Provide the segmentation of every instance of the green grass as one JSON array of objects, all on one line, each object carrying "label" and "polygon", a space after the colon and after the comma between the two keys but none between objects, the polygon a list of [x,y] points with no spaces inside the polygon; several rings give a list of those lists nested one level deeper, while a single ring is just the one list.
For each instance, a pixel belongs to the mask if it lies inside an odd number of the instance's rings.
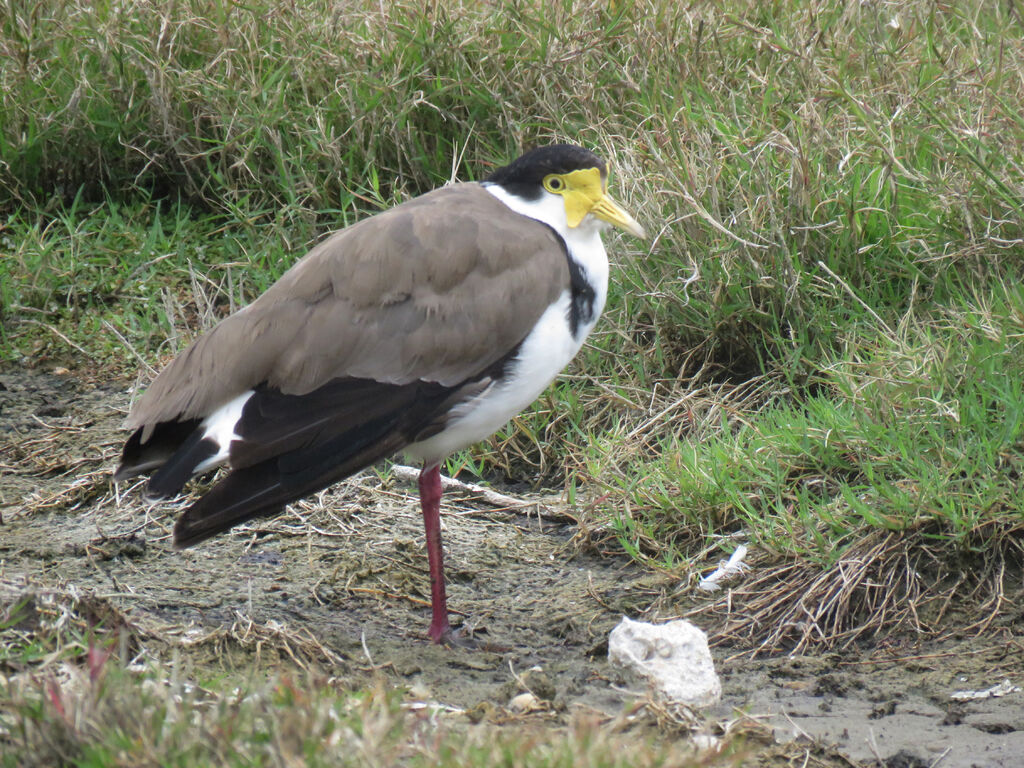
[{"label": "green grass", "polygon": [[563,484],[575,495],[610,494],[594,508],[638,558],[679,569],[723,533],[741,531],[775,555],[828,565],[865,532],[890,529],[964,553],[1019,538],[1022,459],[1024,114],[1024,31],[1016,5],[989,3],[877,5],[833,3],[503,3],[450,8],[414,2],[341,8],[329,3],[274,4],[14,2],[0,14],[0,40],[9,59],[0,72],[0,295],[3,301],[2,359],[36,365],[98,366],[129,374],[142,359],[154,365],[227,311],[258,294],[321,234],[452,178],[477,178],[531,144],[565,138],[592,146],[612,161],[615,192],[654,235],[644,246],[619,235],[609,239],[615,268],[606,317],[569,376],[490,442],[451,461],[485,476]]},{"label": "green grass", "polygon": [[741,530],[772,552],[830,564],[867,529],[917,531],[939,538],[955,550],[985,551],[992,543],[977,533],[996,526],[1019,535],[1024,516],[1017,483],[1024,469],[1024,348],[1021,343],[1024,285],[995,286],[987,301],[929,310],[931,318],[876,337],[863,332],[820,372],[815,393],[773,400],[757,411],[726,418],[702,440],[664,440],[654,460],[636,463],[614,435],[605,437],[603,457],[590,470],[595,477],[616,477],[618,487],[640,506],[619,520],[622,532],[634,541],[669,542]]},{"label": "green grass", "polygon": [[3,235],[9,271],[0,274],[0,292],[7,319],[22,325],[2,349],[8,360],[26,356],[43,360],[69,352],[65,338],[74,338],[78,353],[95,365],[124,365],[124,361],[140,362],[132,353],[174,352],[164,343],[181,344],[181,332],[206,327],[267,288],[290,265],[294,252],[307,247],[313,230],[294,225],[280,230],[273,221],[247,222],[188,208],[181,202],[142,200],[89,205],[76,201],[54,218],[26,212],[12,216]]},{"label": "green grass", "polygon": [[[993,552],[1021,551],[1024,438],[1024,26],[1016,3],[678,2],[439,3],[109,2],[7,0],[0,13],[0,363],[128,378],[169,358],[193,335],[260,293],[322,234],[454,178],[477,179],[530,145],[565,139],[591,146],[611,160],[614,193],[653,233],[647,244],[612,235],[613,279],[605,318],[567,376],[492,440],[452,458],[448,467],[494,479],[563,485],[587,527],[608,522],[626,551],[650,567],[691,575],[709,552],[751,542],[775,562],[826,575],[848,553],[879,552],[880,569],[935,563],[981,579]],[[22,632],[12,618],[0,627],[0,765],[384,765],[607,766],[681,764],[670,749],[582,721],[565,732],[440,727],[393,692],[340,690],[319,680],[221,681],[186,690],[173,663],[131,671],[95,652],[96,636],[86,631]],[[888,546],[865,546],[892,531],[926,556],[902,559]],[[792,582],[800,601],[831,591],[806,573]],[[853,614],[872,610],[853,585],[843,595]],[[863,568],[864,589],[902,582]]]}]

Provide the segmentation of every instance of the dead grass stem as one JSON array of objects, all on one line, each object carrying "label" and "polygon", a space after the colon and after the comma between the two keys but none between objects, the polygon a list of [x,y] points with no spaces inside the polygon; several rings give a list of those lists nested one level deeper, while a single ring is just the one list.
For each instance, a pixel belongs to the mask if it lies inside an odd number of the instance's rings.
[{"label": "dead grass stem", "polygon": [[[711,643],[746,648],[752,656],[785,652],[796,654],[822,648],[846,649],[861,641],[877,641],[890,637],[940,638],[950,633],[982,636],[997,618],[1006,615],[1005,581],[1008,569],[1020,572],[1024,551],[1018,532],[980,534],[1002,543],[1000,548],[988,551],[983,561],[970,563],[969,571],[952,572],[941,547],[928,543],[927,537],[893,532],[872,532],[847,549],[832,566],[824,569],[797,562],[753,569],[755,575],[718,598],[685,612],[686,617],[700,617],[717,625]],[[954,603],[961,614],[951,623],[946,612]]]}]

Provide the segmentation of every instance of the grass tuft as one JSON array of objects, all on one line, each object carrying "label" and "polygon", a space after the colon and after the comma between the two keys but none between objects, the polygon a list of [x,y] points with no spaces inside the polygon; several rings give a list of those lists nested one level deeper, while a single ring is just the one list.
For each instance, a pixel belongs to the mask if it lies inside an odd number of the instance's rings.
[{"label": "grass tuft", "polygon": [[[785,651],[796,654],[822,648],[847,649],[866,642],[873,644],[892,636],[947,638],[954,636],[978,637],[985,634],[999,617],[1006,614],[1007,564],[1019,569],[1024,558],[1019,521],[1005,530],[975,529],[973,544],[987,549],[980,556],[952,558],[935,526],[924,528],[909,536],[904,532],[874,530],[849,544],[830,569],[795,560],[759,569],[725,596],[702,604],[687,612],[688,617],[716,625],[710,643],[752,648],[753,655]],[[957,605],[970,605],[966,613],[955,617]]]}]

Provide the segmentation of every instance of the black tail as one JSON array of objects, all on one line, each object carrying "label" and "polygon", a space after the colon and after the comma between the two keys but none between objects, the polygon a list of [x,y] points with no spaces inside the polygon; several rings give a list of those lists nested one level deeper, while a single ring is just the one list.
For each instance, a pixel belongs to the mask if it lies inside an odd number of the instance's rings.
[{"label": "black tail", "polygon": [[138,428],[125,444],[120,462],[113,479],[118,482],[143,474],[162,466],[175,454],[197,429],[201,420],[197,418],[183,421],[163,422],[156,425],[148,440],[144,444],[140,441],[145,427]]},{"label": "black tail", "polygon": [[174,544],[176,548],[187,548],[245,521],[278,513],[290,502],[325,488],[394,453],[409,441],[397,430],[387,428],[391,424],[372,423],[364,426],[361,434],[348,433],[310,449],[293,452],[233,471],[185,511],[174,526]]},{"label": "black tail", "polygon": [[279,472],[273,459],[263,463],[233,471],[187,509],[177,521],[174,528],[174,546],[179,549],[190,547],[238,524],[260,516],[268,516],[279,512],[290,499],[283,498]]},{"label": "black tail", "polygon": [[150,501],[171,498],[179,494],[187,481],[196,473],[196,469],[205,461],[218,453],[219,447],[215,440],[204,438],[201,430],[196,429],[184,442],[180,447],[152,476],[147,486],[146,496]]}]

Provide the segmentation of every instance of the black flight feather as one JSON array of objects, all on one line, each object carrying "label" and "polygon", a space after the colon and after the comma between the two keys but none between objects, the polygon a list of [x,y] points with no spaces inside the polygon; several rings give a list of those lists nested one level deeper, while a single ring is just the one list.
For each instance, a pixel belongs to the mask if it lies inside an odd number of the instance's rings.
[{"label": "black flight feather", "polygon": [[146,497],[151,500],[171,498],[179,494],[184,485],[196,472],[197,467],[218,453],[218,444],[210,438],[204,438],[202,430],[197,428],[182,444],[176,453],[161,466],[152,476],[147,486]]},{"label": "black flight feather", "polygon": [[402,385],[344,379],[335,381],[305,396],[286,395],[265,386],[259,387],[244,407],[235,431],[242,439],[232,442],[230,460],[234,470],[185,511],[175,526],[174,543],[179,548],[191,546],[247,520],[278,513],[287,503],[314,493],[389,456],[405,446],[443,429],[445,416],[456,403],[481,391],[490,380],[486,379],[455,387],[420,381]]},{"label": "black flight feather", "polygon": [[120,464],[114,475],[114,480],[119,482],[147,472],[162,465],[176,453],[200,424],[201,419],[195,418],[182,421],[170,421],[157,424],[147,442],[143,444],[140,440],[145,427],[137,428],[124,446]]}]

